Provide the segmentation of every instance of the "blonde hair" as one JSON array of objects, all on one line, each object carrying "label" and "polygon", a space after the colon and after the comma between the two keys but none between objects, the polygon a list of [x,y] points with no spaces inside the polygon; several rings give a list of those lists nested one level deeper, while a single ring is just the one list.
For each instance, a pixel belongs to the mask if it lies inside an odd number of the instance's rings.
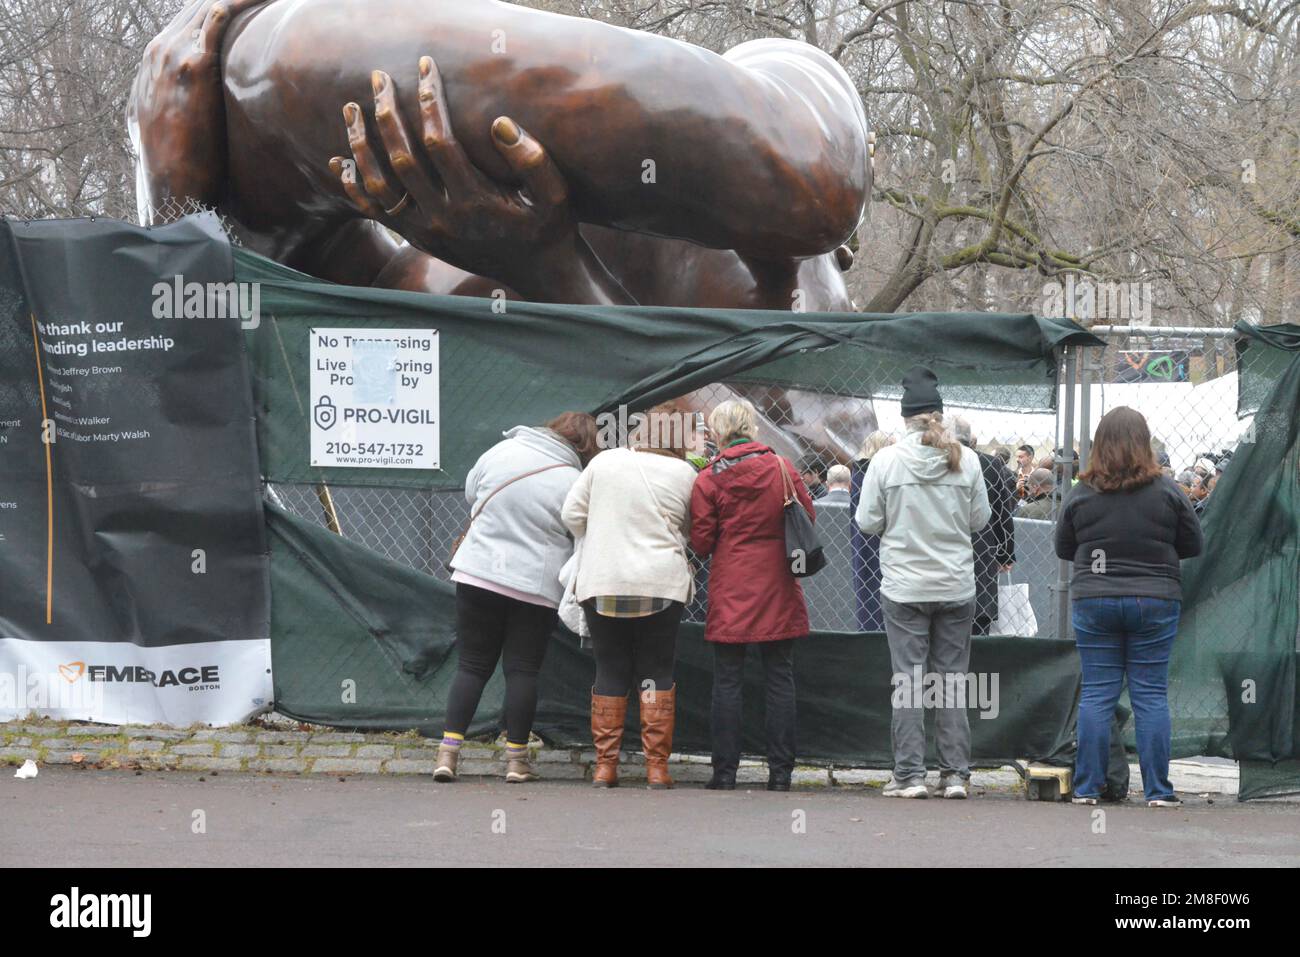
[{"label": "blonde hair", "polygon": [[887,432],[876,430],[869,434],[864,440],[858,454],[858,459],[869,459],[882,449],[895,443],[895,437]]},{"label": "blonde hair", "polygon": [[757,432],[757,412],[752,403],[742,397],[725,401],[716,406],[709,415],[708,424],[716,443],[723,448],[737,439],[744,438],[753,440]]},{"label": "blonde hair", "polygon": [[949,471],[957,471],[960,467],[962,447],[944,423],[942,413],[935,411],[905,418],[904,421],[909,431],[918,431],[923,433],[920,440],[923,445],[947,450]]}]

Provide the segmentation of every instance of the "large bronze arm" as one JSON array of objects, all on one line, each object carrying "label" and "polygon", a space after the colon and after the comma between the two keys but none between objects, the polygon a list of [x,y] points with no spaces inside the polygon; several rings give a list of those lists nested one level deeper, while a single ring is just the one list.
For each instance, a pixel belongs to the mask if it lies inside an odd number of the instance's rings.
[{"label": "large bronze arm", "polygon": [[230,169],[243,223],[288,219],[289,208],[325,219],[355,213],[328,161],[349,151],[346,134],[338,120],[340,104],[371,99],[373,70],[395,78],[397,103],[404,116],[419,116],[418,84],[408,81],[425,53],[438,63],[457,139],[471,162],[494,180],[512,175],[489,132],[497,116],[508,115],[541,142],[566,180],[577,217],[584,222],[675,237],[764,259],[827,254],[848,237],[858,223],[870,182],[866,127],[859,98],[835,61],[807,44],[781,40],[749,42],[723,56],[673,40],[487,0],[299,0],[257,8],[234,21],[226,42],[224,65]]}]

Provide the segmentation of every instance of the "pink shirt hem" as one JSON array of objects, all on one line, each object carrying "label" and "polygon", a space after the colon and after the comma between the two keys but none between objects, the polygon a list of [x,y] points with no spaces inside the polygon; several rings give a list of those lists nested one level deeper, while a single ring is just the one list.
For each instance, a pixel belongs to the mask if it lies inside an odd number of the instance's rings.
[{"label": "pink shirt hem", "polygon": [[451,577],[452,582],[461,583],[493,592],[503,596],[531,604],[552,608],[558,608],[558,604],[538,595],[530,594],[456,570]]}]

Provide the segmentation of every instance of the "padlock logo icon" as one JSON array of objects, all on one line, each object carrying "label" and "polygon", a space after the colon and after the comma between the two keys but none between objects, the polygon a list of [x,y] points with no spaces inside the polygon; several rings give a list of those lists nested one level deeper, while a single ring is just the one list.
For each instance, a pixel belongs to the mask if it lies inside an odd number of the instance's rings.
[{"label": "padlock logo icon", "polygon": [[337,409],[329,396],[323,396],[314,407],[314,419],[316,426],[322,430],[329,430],[337,421]]}]

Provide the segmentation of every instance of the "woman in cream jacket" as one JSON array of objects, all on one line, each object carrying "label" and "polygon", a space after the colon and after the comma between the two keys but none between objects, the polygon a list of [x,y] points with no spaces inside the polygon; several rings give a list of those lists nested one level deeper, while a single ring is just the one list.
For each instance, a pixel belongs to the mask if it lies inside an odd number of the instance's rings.
[{"label": "woman in cream jacket", "polygon": [[681,413],[657,412],[650,415],[665,417],[679,429],[643,427],[643,436],[629,448],[610,449],[595,457],[569,492],[561,516],[575,538],[584,537],[575,588],[590,630],[597,671],[592,695],[591,722],[597,760],[593,783],[597,787],[617,787],[618,761],[630,689],[639,687],[641,734],[650,788],[672,788],[667,766],[671,751],[675,712],[674,660],[676,636],[684,607],[691,597],[693,578],[685,550],[690,526],[689,504],[696,470],[685,460],[684,424],[676,422]]}]

